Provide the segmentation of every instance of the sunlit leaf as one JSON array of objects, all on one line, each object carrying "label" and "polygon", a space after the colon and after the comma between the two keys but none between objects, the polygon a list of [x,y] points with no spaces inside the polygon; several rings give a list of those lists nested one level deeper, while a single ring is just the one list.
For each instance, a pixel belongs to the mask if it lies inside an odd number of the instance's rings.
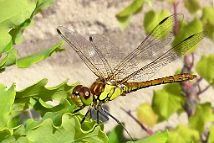
[{"label": "sunlit leaf", "polygon": [[[22,36],[22,34],[25,28],[31,24],[34,15],[42,9],[43,9],[50,5],[55,0],[40,0],[36,1],[24,0],[15,0],[11,1],[7,0],[1,0],[0,3],[0,34],[1,32],[0,41],[0,53],[4,53],[8,55],[9,56],[3,60],[6,60],[5,64],[1,65],[0,70],[4,69],[7,66],[9,66],[16,63],[16,49],[12,46],[14,45],[21,42]],[[37,55],[37,60],[38,62],[39,58]],[[31,60],[31,64],[36,62],[37,61],[32,62]],[[36,58],[35,56],[34,59]],[[29,62],[28,65],[30,64]]]},{"label": "sunlit leaf", "polygon": [[[107,137],[97,124],[93,124],[93,125],[90,130],[86,131],[81,129],[80,121],[78,120],[76,116],[69,114],[64,114],[62,117],[62,121],[60,125],[59,126],[55,126],[52,121],[51,118],[46,119],[41,122],[37,121],[35,121],[31,119],[27,121],[24,127],[25,132],[24,133],[17,130],[15,131],[16,137],[15,139],[17,143],[18,142],[24,141],[36,143],[55,143],[64,142],[62,143],[69,142],[95,142],[104,143],[108,142],[108,138]],[[21,137],[20,133],[21,134],[23,135]]]},{"label": "sunlit leaf", "polygon": [[169,137],[167,143],[199,143],[200,141],[200,135],[198,131],[193,129],[191,129],[183,125],[178,125],[177,127],[169,132]]},{"label": "sunlit leaf", "polygon": [[191,128],[199,131],[199,133],[202,133],[206,124],[206,123],[211,122],[213,122],[214,120],[214,116],[211,104],[209,103],[203,103],[205,104],[200,104],[197,106],[195,114],[189,118],[189,127]]},{"label": "sunlit leaf", "polygon": [[11,135],[12,133],[13,132],[6,128],[1,128],[0,131],[0,142],[1,142],[6,139],[8,139]]},{"label": "sunlit leaf", "polygon": [[117,12],[116,17],[119,23],[120,28],[123,30],[128,26],[130,19],[131,16],[139,12],[139,10],[140,12],[145,2],[151,2],[151,0],[133,0],[133,2],[125,8],[118,13]]},{"label": "sunlit leaf", "polygon": [[184,97],[181,94],[181,88],[179,84],[171,84],[163,87],[163,89],[158,90],[154,91],[154,94],[152,102],[152,107],[155,112],[159,117],[160,122],[161,121],[165,119],[168,119],[172,114],[181,110],[183,110],[184,101]]},{"label": "sunlit leaf", "polygon": [[150,33],[155,27],[155,25],[156,27],[158,23],[165,18],[170,15],[170,12],[167,10],[163,10],[159,12],[158,12],[151,10],[147,12],[146,11],[144,18],[144,22],[143,26],[144,24],[144,28],[146,32],[146,33]]},{"label": "sunlit leaf", "polygon": [[187,8],[190,13],[196,13],[200,8],[200,4],[199,0],[184,0],[184,4],[186,8]]},{"label": "sunlit leaf", "polygon": [[[1,0],[0,3],[0,18],[1,16],[0,23],[0,29],[4,31],[4,35],[2,35],[0,36],[4,38],[0,40],[0,49],[2,49],[10,43],[12,39],[11,35],[9,33],[10,30],[14,29],[25,22],[26,20],[30,19],[31,16],[36,6],[37,5],[33,2],[28,0],[15,0],[11,1],[5,0]],[[14,37],[13,37],[14,39],[16,38]],[[7,37],[9,38],[6,38]]]},{"label": "sunlit leaf", "polygon": [[119,143],[124,142],[123,139],[123,132],[124,130],[122,126],[121,125],[117,125],[113,130],[112,129],[108,135],[109,141],[109,143]]},{"label": "sunlit leaf", "polygon": [[17,64],[18,67],[25,68],[31,66],[31,65],[39,62],[45,59],[50,56],[55,52],[61,51],[64,49],[60,46],[62,46],[63,42],[59,42],[59,43],[53,46],[52,47],[38,53],[36,53],[32,55],[18,59],[16,64]]},{"label": "sunlit leaf", "polygon": [[206,6],[208,7],[204,7],[203,10],[202,21],[204,26],[204,30],[207,31],[208,36],[213,42],[214,40],[214,17],[213,19],[214,15],[214,8],[211,6]]},{"label": "sunlit leaf", "polygon": [[40,113],[43,119],[44,120],[50,118],[53,120],[54,125],[58,125],[61,124],[62,116],[63,114],[68,113],[72,113],[74,110],[76,106],[73,104],[72,104],[66,100],[62,101],[61,101],[59,105],[57,105],[51,108],[46,108],[43,106],[38,102],[34,105],[34,109]]},{"label": "sunlit leaf", "polygon": [[214,54],[211,54],[207,56],[202,56],[202,57],[196,65],[196,70],[198,74],[202,77],[209,83],[213,85],[214,85],[214,64],[213,66],[214,60]]},{"label": "sunlit leaf", "polygon": [[213,143],[214,141],[214,124],[213,124],[210,129],[208,140],[208,143]]},{"label": "sunlit leaf", "polygon": [[132,142],[130,141],[126,143],[166,143],[168,139],[168,131],[163,131],[165,132],[158,132],[153,135],[150,136],[143,139],[141,139],[137,141]]},{"label": "sunlit leaf", "polygon": [[139,121],[143,124],[147,125],[148,127],[152,127],[157,123],[158,117],[153,110],[151,106],[151,105],[148,104],[148,103],[145,103],[141,104],[139,107],[138,105],[137,112],[137,116]]},{"label": "sunlit leaf", "polygon": [[39,100],[40,99],[44,101],[44,102],[49,101],[53,101],[53,99],[63,99],[67,98],[67,96],[70,92],[70,91],[73,87],[72,85],[68,85],[66,81],[56,86],[52,87],[45,87],[48,81],[47,79],[43,79],[37,83],[22,90],[17,92],[15,103],[20,104],[24,104],[27,108],[29,103],[30,105],[31,98]]},{"label": "sunlit leaf", "polygon": [[15,91],[15,87],[14,85],[9,88],[9,89],[4,86],[5,85],[0,84],[0,128],[7,127],[8,127],[8,124],[10,120],[10,113],[12,109],[12,105],[13,105],[16,93]]},{"label": "sunlit leaf", "polygon": [[[188,23],[187,24],[183,23],[181,24],[179,29],[180,29],[175,38],[173,42],[173,45],[176,45],[188,37],[193,34],[198,33],[202,31],[203,31],[203,26],[201,21],[197,18],[195,18],[195,19]],[[197,47],[197,45],[195,45],[195,46],[191,48],[188,52],[189,53],[194,52]]]},{"label": "sunlit leaf", "polygon": [[35,13],[38,13],[40,10],[45,9],[55,2],[55,0],[37,0],[37,7]]}]

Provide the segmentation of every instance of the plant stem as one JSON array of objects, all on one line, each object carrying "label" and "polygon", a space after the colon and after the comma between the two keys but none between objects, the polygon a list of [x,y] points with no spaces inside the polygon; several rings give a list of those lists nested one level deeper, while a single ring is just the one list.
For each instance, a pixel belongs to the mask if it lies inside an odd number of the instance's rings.
[{"label": "plant stem", "polygon": [[128,111],[127,112],[124,108],[120,108],[129,115],[141,128],[146,131],[147,134],[152,135],[153,133],[154,132],[150,129],[146,127],[144,126],[146,125],[144,125],[132,115],[130,110]]}]

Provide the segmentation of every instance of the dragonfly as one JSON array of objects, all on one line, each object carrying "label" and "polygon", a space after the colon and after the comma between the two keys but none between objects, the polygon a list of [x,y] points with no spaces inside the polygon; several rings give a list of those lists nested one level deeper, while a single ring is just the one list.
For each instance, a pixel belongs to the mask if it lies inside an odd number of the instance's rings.
[{"label": "dragonfly", "polygon": [[[161,68],[178,59],[186,53],[203,39],[204,35],[203,31],[191,35],[180,42],[171,46],[171,44],[174,38],[174,26],[178,21],[182,21],[184,15],[180,14],[173,14],[161,20],[158,24],[145,38],[139,45],[139,46],[122,59],[118,55],[113,54],[117,49],[109,39],[102,35],[95,35],[97,34],[90,35],[88,39],[75,32],[74,32],[63,26],[57,27],[57,32],[70,46],[79,56],[87,66],[98,78],[89,87],[82,85],[78,85],[74,88],[70,98],[77,106],[79,108],[75,112],[79,111],[86,107],[89,107],[82,121],[83,123],[87,115],[91,114],[91,110],[94,109],[97,111],[97,122],[99,122],[99,114],[103,115],[107,115],[111,117],[119,123],[119,121],[106,110],[103,107],[104,103],[114,100],[118,97],[123,96],[135,91],[152,86],[163,84],[187,81],[188,80],[193,80],[196,76],[189,73],[183,73],[159,78],[151,79]],[[151,57],[153,61],[145,60]],[[116,61],[120,59],[120,62]]]}]

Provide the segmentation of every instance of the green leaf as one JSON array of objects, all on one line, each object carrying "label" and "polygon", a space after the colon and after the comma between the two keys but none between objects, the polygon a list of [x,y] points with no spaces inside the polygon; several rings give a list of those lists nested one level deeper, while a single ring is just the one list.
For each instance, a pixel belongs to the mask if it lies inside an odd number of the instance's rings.
[{"label": "green leaf", "polygon": [[[180,29],[175,38],[172,45],[174,46],[176,45],[191,35],[195,33],[199,33],[199,32],[203,31],[203,26],[201,20],[197,18],[196,18],[190,22],[186,24],[182,23],[183,25],[180,26]],[[197,46],[196,44],[195,46],[191,48],[188,52],[189,53],[190,53],[196,50]]]},{"label": "green leaf", "polygon": [[[62,121],[60,125],[59,126],[55,126],[52,121],[51,118],[46,119],[42,121],[35,121],[31,119],[30,119],[26,122],[24,127],[21,131],[17,129],[17,130],[14,131],[14,134],[16,134],[16,139],[15,137],[16,142],[20,142],[22,141],[26,142],[41,143],[57,143],[61,142],[65,143],[76,142],[95,142],[104,143],[108,142],[108,138],[96,123],[92,124],[91,129],[86,131],[81,129],[81,127],[79,119],[74,115],[68,114],[64,114],[62,117]],[[7,139],[10,140],[12,139]]]},{"label": "green leaf", "polygon": [[15,48],[11,48],[8,52],[7,50],[8,55],[6,64],[4,65],[8,66],[14,64],[16,62],[17,52]]},{"label": "green leaf", "polygon": [[197,130],[191,129],[181,124],[180,126],[179,124],[176,128],[169,132],[169,137],[167,143],[199,143],[200,141],[200,135]]},{"label": "green leaf", "polygon": [[[15,29],[18,26],[22,24],[28,19],[30,18],[36,6],[37,5],[33,2],[28,0],[15,0],[11,1],[5,0],[1,0],[0,3],[0,18],[1,16],[0,25],[0,31],[4,31],[4,35],[0,35],[4,38],[2,39],[0,39],[0,49],[3,49],[10,43],[11,43],[12,38],[9,32],[11,29]],[[3,50],[0,50],[1,51]]]},{"label": "green leaf", "polygon": [[214,14],[214,8],[211,6],[207,6],[203,8],[202,23],[203,21],[204,29],[209,32],[207,32],[209,38],[213,41],[214,41],[214,18],[213,20]]},{"label": "green leaf", "polygon": [[203,8],[203,10],[202,21],[205,22],[209,23],[213,25],[214,25],[214,18],[213,20],[214,12],[214,8],[211,6],[207,6]]},{"label": "green leaf", "polygon": [[118,13],[117,12],[116,17],[119,23],[120,28],[123,30],[128,26],[131,16],[139,12],[139,10],[140,12],[145,2],[147,2],[147,3],[151,1],[152,0],[133,0],[133,2],[128,6],[122,10]]},{"label": "green leaf", "polygon": [[31,65],[39,62],[45,59],[50,56],[55,52],[61,51],[64,49],[60,46],[62,46],[63,42],[60,42],[50,48],[35,54],[22,58],[18,59],[16,64],[17,64],[18,67],[25,68],[31,66]]},{"label": "green leaf", "polygon": [[195,114],[189,118],[189,127],[193,129],[198,130],[199,133],[201,134],[203,131],[206,124],[206,123],[211,122],[213,122],[214,120],[214,115],[212,109],[212,107],[210,103],[203,103],[205,104],[200,104],[197,106]]},{"label": "green leaf", "polygon": [[[158,132],[144,139],[138,140],[139,141],[134,141],[134,143],[166,143],[168,139],[168,131],[163,131],[165,132]],[[130,141],[128,142],[126,143],[133,143]]]},{"label": "green leaf", "polygon": [[148,127],[152,127],[157,123],[158,117],[153,110],[150,104],[146,103],[141,104],[139,107],[138,105],[137,112],[137,116],[139,121],[144,124],[148,126]]},{"label": "green leaf", "polygon": [[210,129],[208,140],[208,143],[213,143],[214,141],[214,124],[213,124]]},{"label": "green leaf", "polygon": [[50,118],[53,120],[54,125],[58,125],[61,124],[62,115],[66,113],[72,113],[74,110],[76,106],[75,105],[70,103],[69,101],[65,100],[63,101],[61,101],[60,104],[55,106],[51,108],[46,108],[37,102],[34,106],[34,109],[40,113],[41,113],[41,115],[43,119],[44,120]]},{"label": "green leaf", "polygon": [[[4,53],[8,55],[8,57],[4,59],[6,62],[4,60],[4,64],[1,64],[0,69],[1,70],[5,68],[5,66],[13,65],[16,61],[16,49],[12,46],[15,44],[21,42],[23,32],[26,27],[31,24],[33,16],[39,11],[44,8],[45,8],[51,4],[55,0],[40,0],[36,1],[24,0],[15,0],[11,1],[7,0],[1,0],[0,3],[0,34],[1,32],[0,41],[0,53]],[[26,63],[27,61],[24,63],[27,64],[32,64],[30,63]],[[26,66],[28,65],[24,65],[22,66]]]},{"label": "green leaf", "polygon": [[151,32],[159,22],[171,14],[170,13],[168,10],[163,10],[159,12],[156,12],[152,10],[151,10],[147,12],[146,11],[144,18],[144,28],[147,34]]},{"label": "green leaf", "polygon": [[8,124],[10,120],[10,113],[12,109],[12,105],[13,105],[16,93],[15,90],[15,85],[12,85],[8,90],[4,85],[0,84],[0,114],[1,112],[0,117],[0,128],[7,127],[8,127]]},{"label": "green leaf", "polygon": [[152,102],[152,107],[155,112],[159,117],[159,121],[161,121],[169,118],[172,114],[181,110],[183,110],[184,101],[184,97],[182,96],[181,95],[181,88],[179,84],[175,83],[176,84],[165,85],[162,89],[154,91],[154,94]]},{"label": "green leaf", "polygon": [[69,93],[70,95],[70,91],[73,87],[72,85],[68,85],[66,81],[56,86],[52,87],[45,87],[48,81],[47,79],[43,79],[37,83],[22,90],[17,92],[15,103],[18,104],[24,104],[25,109],[29,105],[32,98],[35,100],[36,98],[39,102],[39,99],[43,100],[44,102],[48,101],[52,101],[55,99],[61,100],[62,99],[66,99],[68,95]]},{"label": "green leaf", "polygon": [[123,132],[124,130],[122,126],[121,125],[117,125],[113,130],[112,129],[108,135],[109,141],[109,143],[119,143],[124,142],[123,139]]},{"label": "green leaf", "polygon": [[200,4],[198,0],[184,0],[184,4],[186,8],[187,8],[190,13],[196,13],[200,8]]},{"label": "green leaf", "polygon": [[196,65],[196,70],[198,74],[202,77],[209,83],[213,86],[214,86],[214,64],[213,66],[214,60],[214,54],[211,54],[207,56],[202,56],[201,58]]},{"label": "green leaf", "polygon": [[55,2],[55,0],[37,0],[37,7],[35,11],[35,13],[38,13],[40,10],[48,8],[49,6]]}]

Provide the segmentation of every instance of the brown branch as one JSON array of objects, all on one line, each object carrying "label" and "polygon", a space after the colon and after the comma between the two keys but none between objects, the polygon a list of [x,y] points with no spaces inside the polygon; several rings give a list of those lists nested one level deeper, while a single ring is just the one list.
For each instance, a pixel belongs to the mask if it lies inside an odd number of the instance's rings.
[{"label": "brown branch", "polygon": [[152,135],[153,133],[153,131],[151,129],[147,128],[138,120],[131,114],[131,111],[127,111],[123,108],[121,106],[121,109],[129,115],[141,128],[146,131],[147,134]]},{"label": "brown branch", "polygon": [[198,95],[202,94],[203,93],[211,87],[210,83],[209,85],[207,85],[202,91],[201,88],[197,94]]}]

